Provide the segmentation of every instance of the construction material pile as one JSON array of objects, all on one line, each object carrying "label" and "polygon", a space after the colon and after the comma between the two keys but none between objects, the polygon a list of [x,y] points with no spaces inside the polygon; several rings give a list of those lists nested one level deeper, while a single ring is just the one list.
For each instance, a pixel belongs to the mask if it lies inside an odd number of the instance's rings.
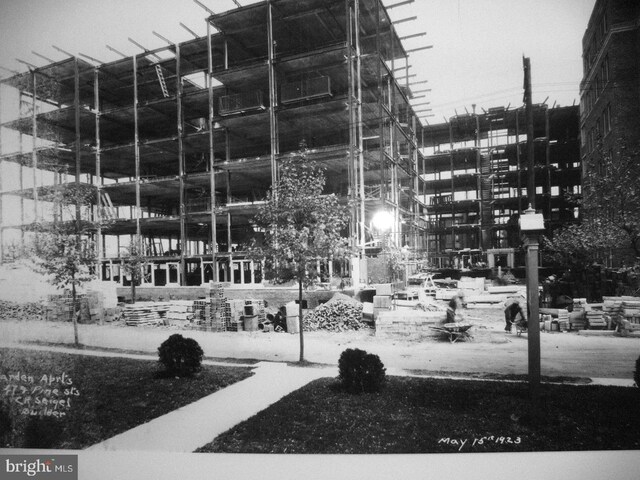
[{"label": "construction material pile", "polygon": [[134,326],[159,325],[164,323],[164,319],[170,307],[170,303],[160,302],[138,302],[138,303],[124,306],[122,316],[127,326]]},{"label": "construction material pile", "polygon": [[19,321],[28,320],[40,320],[46,317],[46,307],[39,303],[18,303],[0,300],[0,321],[9,320],[15,320]]},{"label": "construction material pile", "polygon": [[324,304],[318,306],[310,313],[304,317],[304,329],[308,331],[327,330],[325,331],[340,332],[350,330],[358,330],[362,328],[368,327],[368,325],[362,321],[362,316],[363,304],[343,294],[336,294],[333,298]]}]

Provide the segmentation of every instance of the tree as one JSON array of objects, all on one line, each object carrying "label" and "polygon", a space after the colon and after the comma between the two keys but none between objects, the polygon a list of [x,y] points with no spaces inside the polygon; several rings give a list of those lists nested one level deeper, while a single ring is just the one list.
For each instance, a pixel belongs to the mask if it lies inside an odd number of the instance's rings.
[{"label": "tree", "polygon": [[[96,224],[76,216],[76,220],[70,221],[56,218],[54,222],[37,222],[32,226],[35,236],[33,244],[34,266],[37,271],[49,275],[51,283],[58,288],[64,288],[71,287],[72,299],[72,318],[75,344],[79,345],[77,318],[77,314],[80,310],[77,297],[77,291],[79,287],[95,278],[95,267],[97,260],[97,251],[95,242],[91,237],[91,233],[95,230]],[[76,210],[89,207],[94,193],[90,186],[83,185],[78,186],[71,184],[61,187],[60,185],[46,195],[45,199],[52,202],[56,210],[72,208]]]},{"label": "tree", "polygon": [[136,236],[136,237],[127,248],[127,253],[124,257],[124,271],[131,276],[131,285],[132,303],[136,304],[136,285],[141,282],[143,274],[143,268],[148,264],[142,250],[140,238]]},{"label": "tree", "polygon": [[613,246],[621,248],[631,248],[636,258],[640,257],[640,187],[637,182],[640,177],[640,145],[629,147],[625,139],[618,139],[613,150],[605,152],[601,141],[598,141],[595,154],[587,165],[585,177],[583,181],[583,196],[582,207],[586,225],[594,224],[601,227],[600,232],[605,234],[605,239],[617,241]]},{"label": "tree", "polygon": [[255,219],[258,230],[265,232],[260,241],[255,238],[250,250],[252,257],[265,261],[265,277],[277,283],[295,280],[298,285],[300,353],[300,362],[304,362],[304,347],[302,305],[302,288],[314,282],[315,276],[309,272],[315,272],[316,262],[321,259],[340,258],[347,256],[347,239],[341,236],[341,230],[346,227],[349,217],[347,208],[340,205],[335,194],[323,194],[326,181],[323,168],[315,162],[308,159],[306,148],[302,145],[298,156],[283,158],[279,164],[279,179],[267,193],[266,202],[260,207]]},{"label": "tree", "polygon": [[640,176],[640,145],[630,149],[622,138],[611,151],[605,152],[601,141],[598,141],[595,153],[585,165],[582,198],[573,200],[579,200],[582,216],[580,224],[564,227],[555,232],[552,238],[546,238],[544,242],[545,251],[552,260],[569,269],[579,270],[599,259],[604,251],[632,251],[637,260],[640,255],[640,188],[637,184],[637,180]]}]

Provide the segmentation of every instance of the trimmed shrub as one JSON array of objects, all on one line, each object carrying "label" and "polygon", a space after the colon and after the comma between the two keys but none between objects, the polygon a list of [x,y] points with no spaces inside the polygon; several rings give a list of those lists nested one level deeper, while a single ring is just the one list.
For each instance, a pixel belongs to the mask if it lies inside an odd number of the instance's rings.
[{"label": "trimmed shrub", "polygon": [[635,365],[636,369],[634,372],[634,377],[635,383],[637,387],[640,387],[640,357],[637,358]]},{"label": "trimmed shrub", "polygon": [[339,378],[346,391],[350,393],[377,392],[381,389],[384,384],[386,369],[378,356],[359,349],[348,349],[343,351],[339,359]]},{"label": "trimmed shrub", "polygon": [[199,344],[193,338],[186,338],[179,334],[173,334],[165,341],[161,345],[158,349],[159,355],[159,360],[164,366],[167,374],[183,377],[191,375],[200,369],[203,356],[203,351]]}]

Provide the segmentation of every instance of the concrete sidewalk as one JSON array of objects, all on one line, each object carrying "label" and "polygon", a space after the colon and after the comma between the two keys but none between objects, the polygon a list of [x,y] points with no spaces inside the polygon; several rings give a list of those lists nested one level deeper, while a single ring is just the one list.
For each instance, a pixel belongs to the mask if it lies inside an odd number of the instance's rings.
[{"label": "concrete sidewalk", "polygon": [[91,451],[128,451],[179,452],[189,453],[206,444],[222,433],[266,408],[288,394],[319,378],[337,376],[337,368],[309,368],[291,367],[281,363],[260,362],[257,367],[253,376],[223,389],[188,405],[85,449]]}]

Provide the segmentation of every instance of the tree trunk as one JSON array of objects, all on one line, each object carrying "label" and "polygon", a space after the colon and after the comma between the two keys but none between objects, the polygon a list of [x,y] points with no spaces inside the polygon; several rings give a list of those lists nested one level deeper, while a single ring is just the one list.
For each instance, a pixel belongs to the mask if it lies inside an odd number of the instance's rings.
[{"label": "tree trunk", "polygon": [[132,274],[131,285],[132,303],[133,304],[137,303],[136,302],[136,280]]},{"label": "tree trunk", "polygon": [[[79,346],[78,329],[77,318],[77,314],[80,310],[79,305],[77,305],[77,298],[75,282],[72,281],[72,305],[73,311],[72,318],[74,333],[74,342],[75,346]],[[76,311],[76,307],[78,307],[77,309]]]},{"label": "tree trunk", "polygon": [[298,281],[298,294],[299,309],[298,307],[299,313],[299,329],[300,349],[300,353],[299,362],[304,362],[304,346],[303,329],[302,294],[302,285],[303,281],[302,276],[299,276]]}]

